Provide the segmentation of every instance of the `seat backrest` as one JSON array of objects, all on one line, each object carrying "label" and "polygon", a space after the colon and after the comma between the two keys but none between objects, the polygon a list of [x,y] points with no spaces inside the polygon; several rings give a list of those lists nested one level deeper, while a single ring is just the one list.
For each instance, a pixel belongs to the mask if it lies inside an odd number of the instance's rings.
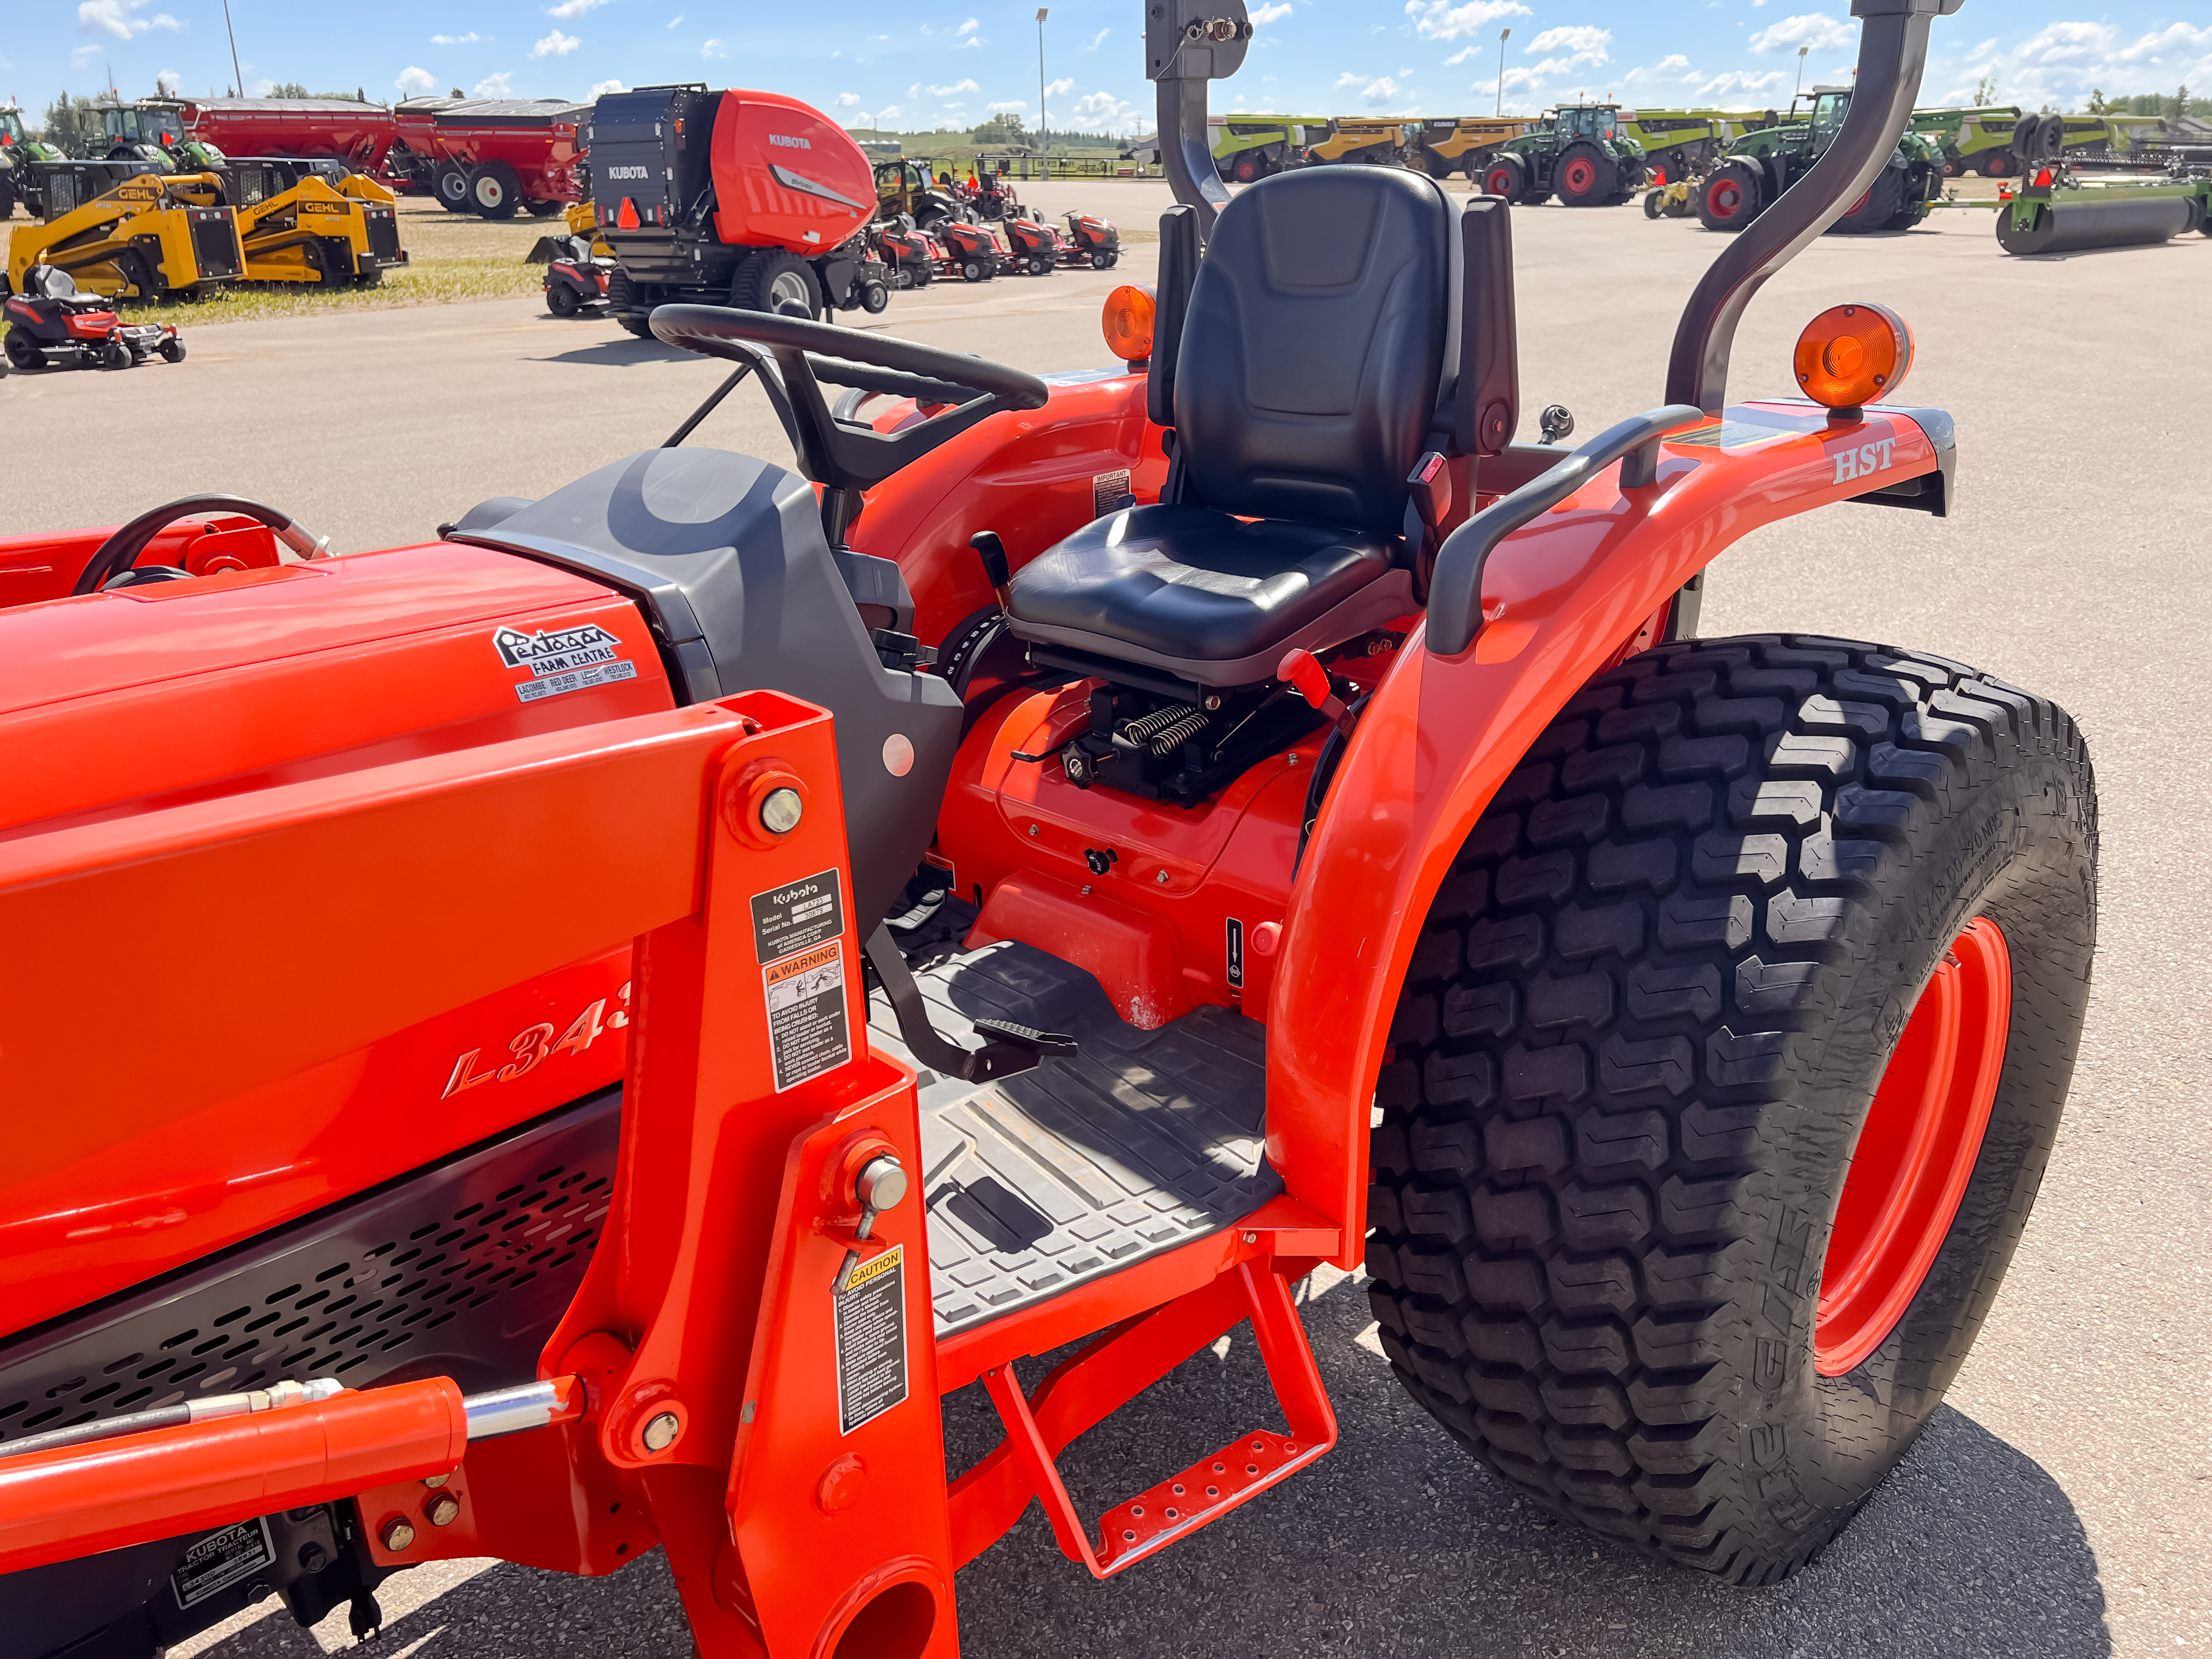
[{"label": "seat backrest", "polygon": [[32,288],[40,297],[58,300],[76,297],[78,292],[72,277],[66,270],[49,265],[37,265],[27,273],[27,288]]},{"label": "seat backrest", "polygon": [[1358,166],[1317,167],[1279,174],[1243,191],[1220,214],[1190,295],[1173,380],[1184,501],[1245,516],[1274,517],[1395,535],[1403,528],[1407,478],[1435,416],[1450,328],[1455,216],[1438,185],[1407,170]]}]

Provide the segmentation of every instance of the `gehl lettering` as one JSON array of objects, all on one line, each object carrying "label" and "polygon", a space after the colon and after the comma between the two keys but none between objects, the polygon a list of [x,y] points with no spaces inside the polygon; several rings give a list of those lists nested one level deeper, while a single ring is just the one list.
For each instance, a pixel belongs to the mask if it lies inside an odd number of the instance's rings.
[{"label": "gehl lettering", "polygon": [[1867,476],[1891,466],[1895,439],[1886,439],[1838,452],[1834,454],[1835,470],[1834,481],[1838,483]]}]

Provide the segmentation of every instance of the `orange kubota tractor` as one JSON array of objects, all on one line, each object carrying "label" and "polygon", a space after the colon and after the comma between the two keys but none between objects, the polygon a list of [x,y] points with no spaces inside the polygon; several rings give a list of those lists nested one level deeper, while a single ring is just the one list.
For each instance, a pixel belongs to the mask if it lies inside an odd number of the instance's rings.
[{"label": "orange kubota tractor", "polygon": [[[1946,512],[1954,481],[1951,422],[1895,402],[1910,338],[1881,307],[1839,307],[1806,331],[1783,398],[1726,404],[1730,337],[1754,288],[1864,190],[1911,111],[1938,0],[1865,0],[1857,95],[1836,145],[1714,264],[1680,326],[1667,403],[1573,450],[1518,444],[1508,211],[1396,167],[1286,173],[1224,202],[1205,151],[1206,82],[1236,70],[1250,33],[1239,0],[1171,0],[1146,41],[1175,185],[1148,351],[1138,294],[1109,333],[1143,368],[1041,380],[980,359],[755,310],[662,307],[653,331],[756,378],[793,434],[799,470],[671,440],[535,500],[488,501],[416,545],[335,557],[278,510],[218,496],[168,503],[125,526],[0,544],[0,722],[9,761],[0,850],[0,1089],[15,1110],[0,1193],[0,1620],[12,1654],[148,1655],[265,1594],[373,1631],[381,1580],[435,1558],[486,1555],[594,1575],[664,1548],[705,1655],[952,1656],[955,1571],[1040,1502],[1062,1550],[1103,1578],[1161,1550],[1327,1454],[1337,1432],[1289,1287],[1318,1263],[1363,1264],[1391,1368],[1444,1430],[1528,1496],[1626,1545],[1749,1584],[1779,1579],[1823,1548],[1926,1425],[1990,1309],[2051,1146],[2082,1020],[2095,926],[2096,804],[2081,738],[2049,700],[1924,653],[1818,637],[1698,638],[1700,572],[1744,532],[1834,503]],[[1283,1413],[1097,1517],[1078,1511],[1054,1455],[1188,1355],[1249,1321]],[[1004,1442],[946,1481],[939,1398],[980,1380],[1004,1421]],[[1014,1362],[1071,1351],[1032,1389]]]}]

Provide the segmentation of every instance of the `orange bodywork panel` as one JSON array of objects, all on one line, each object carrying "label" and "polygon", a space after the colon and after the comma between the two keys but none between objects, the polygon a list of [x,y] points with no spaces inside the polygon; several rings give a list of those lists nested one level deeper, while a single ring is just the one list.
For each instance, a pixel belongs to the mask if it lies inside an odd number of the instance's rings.
[{"label": "orange bodywork panel", "polygon": [[[277,566],[0,611],[0,750],[8,755],[8,787],[0,793],[0,855],[19,858],[46,839],[93,857],[154,813],[178,824],[315,799],[352,774],[437,756],[465,775],[485,745],[517,742],[670,708],[672,699],[658,653],[635,608],[590,581],[495,553],[443,545]],[[114,1103],[101,1113],[28,1114],[0,1182],[0,1325],[10,1330],[68,1310],[397,1175],[617,1080],[623,1068],[629,950],[587,951],[511,980],[479,979],[467,995],[419,994],[416,1017],[343,1049],[313,1052],[276,1036],[239,1052],[234,1034],[258,1011],[323,1003],[325,993],[262,955],[253,919],[270,903],[243,875],[240,904],[197,908],[206,945],[186,981],[116,983],[93,966],[171,899],[151,870],[136,878],[147,891],[57,933],[58,958],[10,953],[0,965],[0,995],[62,999],[105,1032],[124,996],[135,1028],[152,1005],[188,1008],[210,1065],[143,1041],[126,1045],[67,1021],[35,1045],[0,1042],[9,1099],[81,1099],[88,1084]],[[593,629],[618,677],[539,695],[564,682],[507,663],[496,640]],[[630,878],[635,859],[548,866],[528,908],[567,911]],[[392,995],[453,981],[394,943],[393,917],[362,919],[359,948],[385,964]],[[441,898],[487,941],[522,923],[465,884]],[[610,801],[593,811],[618,827],[627,809]],[[327,870],[349,870],[359,852],[331,853]]]},{"label": "orange bodywork panel", "polygon": [[1505,542],[1489,562],[1482,623],[1473,648],[1455,661],[1431,655],[1420,635],[1409,639],[1369,706],[1323,803],[1285,921],[1268,1047],[1268,1154],[1295,1197],[1347,1224],[1339,1266],[1354,1266],[1362,1246],[1370,1109],[1401,982],[1418,935],[1449,866],[1492,796],[1563,705],[1680,586],[1741,535],[1784,518],[1937,470],[1929,438],[1907,416],[1869,409],[1861,419],[1832,421],[1795,404],[1745,406],[1667,440],[1656,484],[1622,493],[1617,467]]}]

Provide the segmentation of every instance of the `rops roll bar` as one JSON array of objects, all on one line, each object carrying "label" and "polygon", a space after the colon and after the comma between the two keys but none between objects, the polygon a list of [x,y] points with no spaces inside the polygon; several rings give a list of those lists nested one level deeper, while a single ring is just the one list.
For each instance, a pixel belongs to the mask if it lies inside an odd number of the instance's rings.
[{"label": "rops roll bar", "polygon": [[1243,0],[1146,0],[1145,45],[1146,77],[1157,84],[1157,122],[1162,162],[1176,200],[1195,210],[1201,239],[1209,236],[1217,214],[1229,201],[1207,147],[1207,81],[1232,76],[1243,64],[1254,30]]},{"label": "rops roll bar", "polygon": [[1740,319],[1759,287],[1856,203],[1887,164],[1911,115],[1925,67],[1929,30],[1934,16],[1956,14],[1964,0],[1854,0],[1851,13],[1863,21],[1851,104],[1838,137],[1814,166],[1740,234],[1702,277],[1682,316],[1670,355],[1666,397],[1669,404],[1690,404],[1717,416],[1724,406],[1732,341]]}]

